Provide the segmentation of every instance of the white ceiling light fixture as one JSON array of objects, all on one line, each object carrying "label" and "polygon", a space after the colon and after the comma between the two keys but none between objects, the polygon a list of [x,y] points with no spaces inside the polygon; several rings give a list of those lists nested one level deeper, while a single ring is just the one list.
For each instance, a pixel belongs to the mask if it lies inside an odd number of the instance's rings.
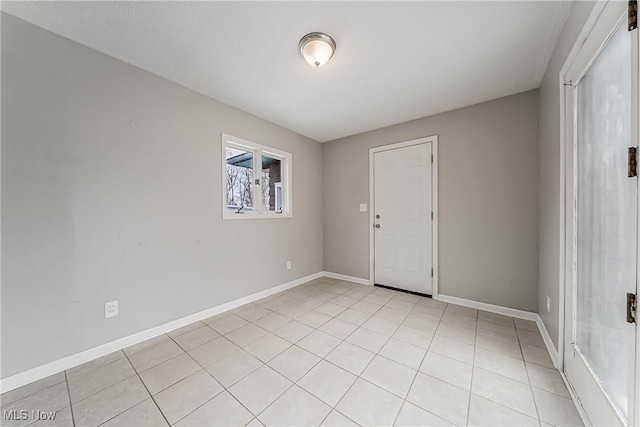
[{"label": "white ceiling light fixture", "polygon": [[309,64],[317,68],[327,63],[335,52],[336,48],[335,40],[330,36],[326,34],[318,32],[314,32],[306,35],[299,42],[300,53]]}]

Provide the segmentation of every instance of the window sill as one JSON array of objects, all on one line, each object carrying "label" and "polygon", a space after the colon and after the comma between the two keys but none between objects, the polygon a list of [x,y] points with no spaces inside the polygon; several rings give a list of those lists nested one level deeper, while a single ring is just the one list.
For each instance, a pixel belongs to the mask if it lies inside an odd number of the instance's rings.
[{"label": "window sill", "polygon": [[237,220],[260,219],[277,219],[292,218],[292,213],[288,213],[286,212],[281,214],[271,213],[252,213],[248,212],[241,214],[237,214],[234,212],[223,212],[223,220]]}]

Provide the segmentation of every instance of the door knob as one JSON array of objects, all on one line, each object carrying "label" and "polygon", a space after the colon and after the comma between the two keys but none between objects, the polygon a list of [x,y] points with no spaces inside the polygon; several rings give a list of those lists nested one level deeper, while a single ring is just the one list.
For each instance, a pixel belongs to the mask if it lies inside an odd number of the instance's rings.
[{"label": "door knob", "polygon": [[374,227],[378,229],[380,228],[380,224],[374,224]]}]

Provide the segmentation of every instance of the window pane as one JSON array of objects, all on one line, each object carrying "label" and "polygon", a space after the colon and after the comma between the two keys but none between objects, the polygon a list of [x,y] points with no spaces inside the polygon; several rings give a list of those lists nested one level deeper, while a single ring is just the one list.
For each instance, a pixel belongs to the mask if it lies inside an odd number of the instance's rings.
[{"label": "window pane", "polygon": [[253,152],[231,147],[226,147],[226,183],[227,209],[239,210],[237,209],[249,210],[253,209],[253,191],[254,181],[253,166],[254,156]]},{"label": "window pane", "polygon": [[627,147],[631,145],[631,76],[630,39],[625,25],[621,25],[589,70],[579,86],[578,103],[577,180],[577,310],[576,341],[588,362],[619,409],[626,415],[628,404],[628,326],[625,320],[626,291],[633,287],[635,279],[635,203],[636,181],[627,177]]},{"label": "window pane", "polygon": [[282,180],[281,178],[282,164],[280,159],[273,158],[263,154],[262,159],[262,191],[264,203],[262,208],[266,211],[273,211],[282,212]]}]

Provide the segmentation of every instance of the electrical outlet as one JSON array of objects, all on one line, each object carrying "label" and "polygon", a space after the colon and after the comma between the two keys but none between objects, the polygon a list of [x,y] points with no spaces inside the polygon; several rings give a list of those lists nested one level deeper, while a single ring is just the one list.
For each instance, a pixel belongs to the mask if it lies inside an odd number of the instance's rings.
[{"label": "electrical outlet", "polygon": [[118,305],[118,301],[117,300],[105,303],[105,318],[116,317],[119,313]]},{"label": "electrical outlet", "polygon": [[289,260],[286,262],[286,266],[287,270],[291,270],[292,266],[292,264],[291,260]]},{"label": "electrical outlet", "polygon": [[367,212],[367,204],[360,204],[359,207],[360,212]]},{"label": "electrical outlet", "polygon": [[550,312],[551,310],[551,300],[549,296],[547,294],[546,304],[547,312]]}]

